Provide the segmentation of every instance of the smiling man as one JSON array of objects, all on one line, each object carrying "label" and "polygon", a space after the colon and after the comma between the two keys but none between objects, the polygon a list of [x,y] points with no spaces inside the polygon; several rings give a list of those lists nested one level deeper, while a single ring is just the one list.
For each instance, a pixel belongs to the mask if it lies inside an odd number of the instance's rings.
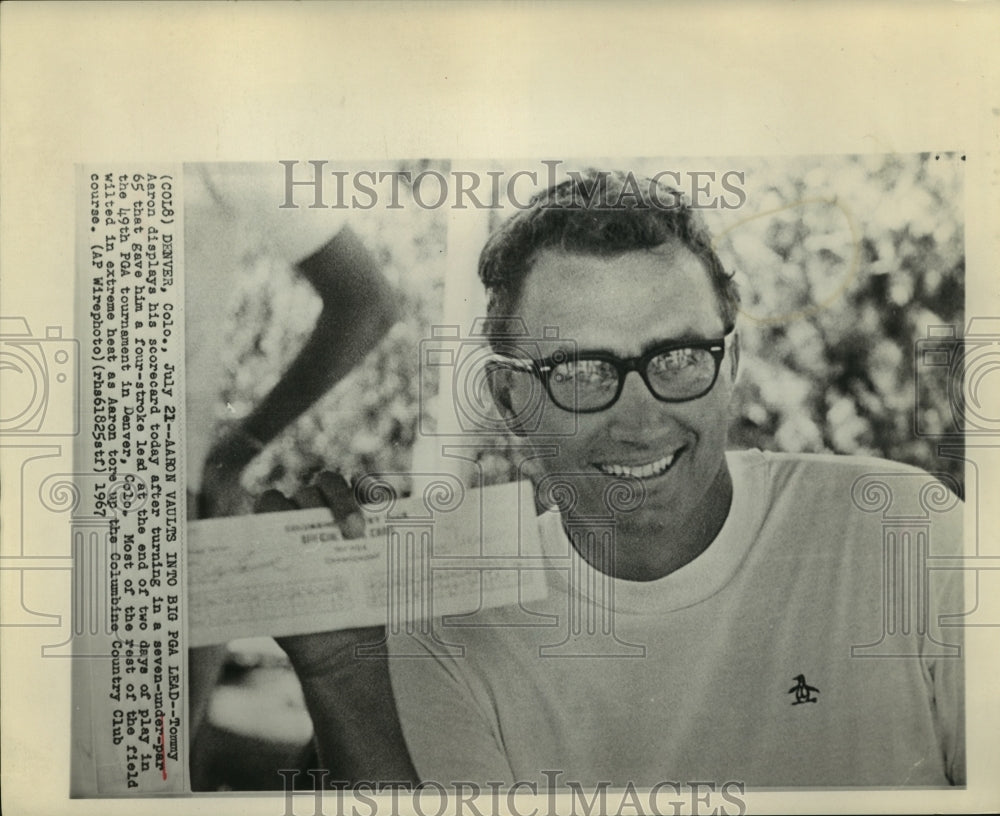
[{"label": "smiling man", "polygon": [[[593,173],[548,189],[498,229],[483,250],[478,271],[489,293],[488,322],[494,353],[487,366],[492,395],[535,482],[537,522],[544,558],[521,568],[545,571],[547,597],[391,633],[387,660],[351,659],[353,644],[379,636],[378,631],[282,639],[302,682],[322,753],[335,778],[417,780],[447,786],[460,782],[563,788],[604,786],[678,790],[699,785],[765,787],[949,786],[965,783],[960,571],[930,568],[932,557],[960,552],[962,505],[939,481],[918,469],[870,458],[727,451],[729,413],[739,362],[738,295],[695,211],[667,188],[637,186],[618,173]],[[347,508],[346,485],[324,475],[296,503]],[[288,509],[287,500],[272,498],[269,509]]]}]

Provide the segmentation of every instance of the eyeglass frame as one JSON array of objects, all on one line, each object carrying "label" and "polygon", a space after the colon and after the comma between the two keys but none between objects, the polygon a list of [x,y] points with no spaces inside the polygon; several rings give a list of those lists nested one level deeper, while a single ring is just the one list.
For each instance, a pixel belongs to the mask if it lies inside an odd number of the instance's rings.
[{"label": "eyeglass frame", "polygon": [[[671,403],[681,403],[696,400],[711,392],[717,382],[722,363],[728,348],[736,334],[735,325],[729,325],[721,338],[702,340],[670,340],[653,346],[638,356],[623,358],[607,350],[599,349],[572,355],[575,361],[597,360],[610,363],[618,373],[616,393],[606,404],[595,408],[567,408],[556,399],[551,390],[550,381],[551,372],[559,365],[565,364],[566,360],[558,360],[559,353],[537,360],[533,358],[523,358],[496,352],[490,355],[490,360],[502,360],[508,365],[512,361],[526,365],[523,370],[532,372],[542,384],[550,401],[559,409],[574,414],[598,413],[610,409],[620,399],[628,374],[633,371],[637,372],[652,396],[660,402]],[[713,377],[706,388],[693,396],[678,398],[666,398],[657,394],[650,383],[647,370],[650,362],[660,355],[680,349],[700,349],[708,351],[714,360],[715,366]]]}]

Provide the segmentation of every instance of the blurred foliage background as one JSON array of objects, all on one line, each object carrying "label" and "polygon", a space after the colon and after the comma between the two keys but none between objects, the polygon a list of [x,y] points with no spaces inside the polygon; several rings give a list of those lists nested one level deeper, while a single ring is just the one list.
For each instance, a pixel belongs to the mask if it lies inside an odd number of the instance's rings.
[{"label": "blurred foliage background", "polygon": [[[877,455],[950,475],[961,492],[962,460],[938,456],[937,443],[955,428],[948,390],[958,384],[917,364],[917,344],[938,326],[953,326],[960,335],[963,318],[962,156],[941,154],[657,160],[631,162],[636,173],[689,168],[742,171],[746,202],[736,210],[703,209],[724,264],[736,274],[742,291],[741,370],[730,435],[732,448]],[[350,212],[350,224],[382,262],[386,275],[403,295],[405,316],[376,351],[261,454],[245,472],[244,485],[253,494],[273,486],[290,493],[321,468],[335,467],[350,475],[407,471],[418,429],[418,377],[426,399],[438,386],[419,363],[418,345],[441,315],[450,210],[418,208],[402,184],[403,208]],[[219,388],[217,431],[244,414],[272,387],[311,329],[319,309],[318,297],[286,261],[263,252],[250,257],[224,311],[226,375]],[[441,161],[399,164],[415,175],[428,167],[447,175],[450,167]],[[460,215],[495,222],[511,210],[471,211]],[[488,481],[505,478],[506,466],[489,454]]]},{"label": "blurred foliage background", "polygon": [[961,336],[964,317],[963,155],[941,154],[811,157],[758,160],[747,171],[747,206],[731,225],[721,211],[706,212],[724,263],[737,274],[743,297],[741,340],[744,352],[730,440],[733,447],[870,455],[908,463],[948,476],[956,492],[963,493],[963,461],[937,454],[940,441],[961,450],[953,408],[961,389],[961,370],[932,365],[918,354],[920,342],[940,345],[941,326]]}]

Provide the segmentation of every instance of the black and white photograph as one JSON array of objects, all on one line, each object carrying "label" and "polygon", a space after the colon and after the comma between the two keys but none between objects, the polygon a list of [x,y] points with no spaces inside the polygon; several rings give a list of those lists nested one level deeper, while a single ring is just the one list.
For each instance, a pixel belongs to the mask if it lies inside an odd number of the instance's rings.
[{"label": "black and white photograph", "polygon": [[[733,801],[748,789],[965,786],[963,593],[953,560],[961,554],[964,471],[960,444],[943,456],[935,444],[968,420],[954,382],[954,351],[964,320],[964,155],[924,154],[803,157],[404,162],[387,169],[312,161],[186,169],[186,309],[189,478],[189,520],[327,506],[349,537],[349,520],[375,485],[409,495],[412,470],[453,495],[440,504],[424,489],[428,540],[405,540],[402,515],[367,533],[396,562],[423,575],[425,604],[388,593],[375,626],[311,632],[319,621],[277,641],[250,638],[192,652],[192,785],[212,790],[407,783],[490,797],[491,785],[583,795],[639,797],[651,810],[698,792]],[[482,555],[509,578],[544,575],[543,595],[487,608],[480,596],[468,610],[423,620],[457,573],[434,519],[492,484],[530,482],[532,502],[517,506],[488,534],[508,556]],[[360,583],[368,574],[334,558],[328,577],[276,563],[285,588],[273,597],[248,575],[263,635],[290,606],[328,606],[344,572]],[[191,601],[189,626],[198,629],[200,615],[249,619],[220,586],[227,605]],[[520,538],[536,524],[540,551],[529,557]],[[293,562],[306,535],[292,535],[284,555]],[[290,221],[312,204],[308,229]],[[205,551],[224,528],[206,528]],[[296,240],[274,237],[288,223]],[[193,552],[189,581],[200,582]]]}]

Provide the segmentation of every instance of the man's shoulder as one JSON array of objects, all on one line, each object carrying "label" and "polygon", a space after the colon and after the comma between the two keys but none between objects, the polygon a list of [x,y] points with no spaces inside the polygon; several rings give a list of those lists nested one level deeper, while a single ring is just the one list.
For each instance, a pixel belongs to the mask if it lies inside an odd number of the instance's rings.
[{"label": "man's shoulder", "polygon": [[930,480],[940,480],[940,476],[911,465],[873,456],[826,453],[796,453],[765,451],[757,449],[729,451],[727,457],[734,471],[758,477],[763,475],[772,480],[783,480],[807,476],[829,480],[853,482],[858,479],[881,476]]},{"label": "man's shoulder", "polygon": [[876,457],[822,453],[789,453],[748,450],[727,453],[735,481],[742,480],[764,505],[773,508],[780,506],[795,514],[808,509],[812,514],[825,507],[834,515],[855,512],[880,518],[925,518],[946,516],[960,520],[962,512],[959,487],[949,475],[931,473],[914,466]]}]

